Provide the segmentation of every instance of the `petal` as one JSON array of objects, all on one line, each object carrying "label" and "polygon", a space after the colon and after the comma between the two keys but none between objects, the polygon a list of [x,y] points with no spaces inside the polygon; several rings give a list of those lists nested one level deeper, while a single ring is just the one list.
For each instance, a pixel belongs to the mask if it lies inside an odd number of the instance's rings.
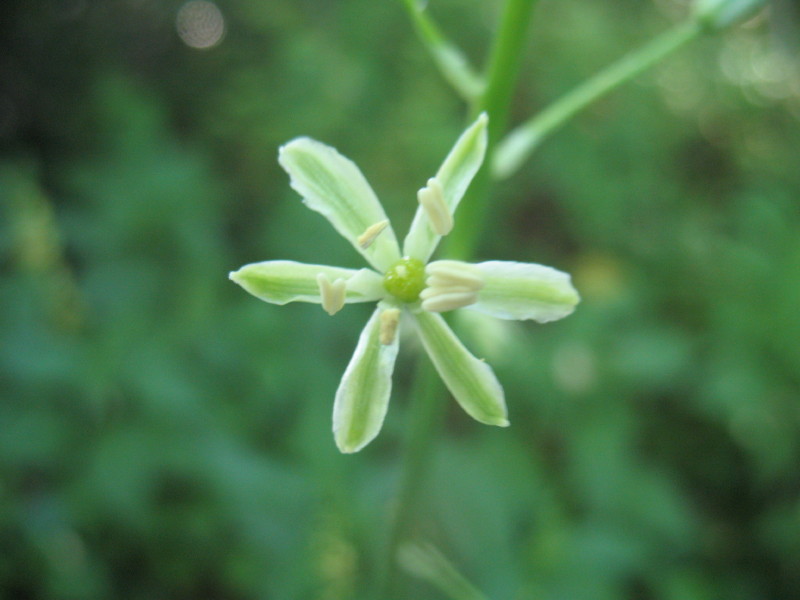
[{"label": "petal", "polygon": [[294,301],[321,303],[321,297],[317,278],[319,274],[324,274],[331,282],[342,278],[346,283],[346,303],[362,302],[378,300],[386,295],[380,274],[365,268],[358,270],[301,263],[293,261],[277,260],[248,264],[229,274],[230,279],[258,298],[267,302],[281,305]]},{"label": "petal", "polygon": [[[473,178],[481,166],[486,152],[488,116],[483,112],[475,122],[462,133],[434,178],[441,184],[445,202],[452,216],[457,207]],[[409,256],[427,262],[442,237],[436,234],[423,207],[419,205],[408,234],[404,241],[403,252],[405,256]]]},{"label": "petal", "polygon": [[476,420],[486,424],[504,426],[508,426],[507,413],[503,390],[489,365],[473,356],[463,345],[440,315],[423,311],[415,315],[417,326],[422,342],[436,369],[449,390],[465,411]]},{"label": "petal", "polygon": [[398,349],[398,335],[394,335],[390,343],[386,344],[381,343],[381,315],[385,308],[380,306],[373,314],[361,334],[354,354],[343,376],[335,397],[333,416],[333,430],[336,443],[342,453],[353,453],[358,451],[375,438],[381,428],[387,411],[391,388],[391,378]]},{"label": "petal", "polygon": [[372,226],[387,219],[384,211],[374,192],[357,166],[333,148],[309,138],[298,138],[279,148],[279,163],[290,176],[292,186],[303,198],[304,203],[327,218],[338,232],[342,235],[379,271],[384,271],[400,259],[399,246],[391,226],[386,227],[366,249],[359,242],[359,238]]},{"label": "petal", "polygon": [[553,268],[537,264],[502,261],[488,261],[474,265],[483,273],[485,280],[484,287],[479,291],[477,303],[467,307],[499,318],[521,320],[531,319],[544,323],[562,318],[572,313],[581,298],[573,286],[569,275]]}]

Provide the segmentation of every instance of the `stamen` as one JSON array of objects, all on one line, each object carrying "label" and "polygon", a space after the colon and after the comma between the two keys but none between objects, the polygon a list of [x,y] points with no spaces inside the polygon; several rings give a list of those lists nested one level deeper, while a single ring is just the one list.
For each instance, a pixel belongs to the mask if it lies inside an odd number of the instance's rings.
[{"label": "stamen", "polygon": [[367,249],[375,240],[387,227],[390,223],[387,219],[382,221],[378,222],[371,225],[357,238],[357,242],[362,249]]},{"label": "stamen", "polygon": [[384,345],[389,345],[393,343],[395,339],[399,323],[400,314],[400,310],[396,308],[390,308],[382,311],[380,317],[380,342]]},{"label": "stamen", "polygon": [[437,178],[432,178],[427,181],[427,186],[418,191],[418,199],[425,212],[428,217],[433,228],[436,233],[441,236],[447,235],[452,229],[453,225],[453,217],[445,201],[443,188]]},{"label": "stamen", "polygon": [[483,287],[483,281],[475,282],[465,282],[447,279],[436,276],[426,278],[426,285],[430,288],[455,288],[457,289],[462,288],[468,291],[477,291]]},{"label": "stamen", "polygon": [[421,305],[422,309],[431,312],[444,312],[471,305],[477,301],[477,292],[461,292],[452,292],[436,294],[429,298],[424,300]]},{"label": "stamen", "polygon": [[478,293],[484,286],[484,278],[481,272],[472,265],[459,261],[437,261],[428,265],[426,269],[428,276],[426,280],[426,288],[420,293],[421,305],[422,309],[432,312],[443,312],[471,305],[478,301]]},{"label": "stamen", "polygon": [[339,278],[332,282],[330,280],[325,273],[319,273],[316,278],[321,297],[322,307],[328,314],[332,316],[340,310],[344,306],[346,297],[346,280]]},{"label": "stamen", "polygon": [[426,271],[429,276],[426,283],[431,286],[464,285],[476,290],[481,289],[484,284],[483,275],[479,270],[471,265],[460,261],[446,260],[432,262],[427,266]]},{"label": "stamen", "polygon": [[476,290],[473,289],[466,286],[457,286],[435,287],[428,286],[422,291],[419,296],[421,300],[426,300],[442,294],[461,293],[476,293]]}]

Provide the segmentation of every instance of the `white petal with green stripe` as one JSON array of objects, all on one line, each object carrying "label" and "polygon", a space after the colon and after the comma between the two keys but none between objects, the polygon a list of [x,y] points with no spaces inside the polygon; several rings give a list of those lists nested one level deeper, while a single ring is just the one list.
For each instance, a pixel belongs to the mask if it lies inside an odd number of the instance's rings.
[{"label": "white petal with green stripe", "polygon": [[544,323],[562,318],[572,313],[580,298],[567,273],[539,264],[502,261],[487,261],[475,265],[484,277],[484,284],[479,293],[477,302],[467,307],[502,319],[526,320],[531,319]]},{"label": "white petal with green stripe", "polygon": [[391,379],[398,350],[399,335],[395,335],[389,344],[381,343],[381,314],[385,308],[379,306],[373,314],[361,333],[355,352],[343,376],[335,397],[333,416],[333,430],[336,443],[341,452],[348,453],[357,452],[372,440],[379,433],[387,411],[391,390]]},{"label": "white petal with green stripe", "polygon": [[[474,123],[463,132],[441,166],[435,177],[442,188],[445,202],[451,215],[455,213],[457,207],[482,163],[486,152],[488,116],[483,112]],[[423,207],[419,206],[403,246],[403,254],[427,262],[435,249],[441,237],[435,232]]]},{"label": "white petal with green stripe", "polygon": [[418,330],[423,344],[437,371],[451,393],[467,413],[480,422],[492,425],[508,426],[507,413],[503,390],[492,370],[484,361],[478,359],[467,350],[440,315],[423,311],[415,315]]},{"label": "white petal with green stripe", "polygon": [[377,273],[367,268],[358,270],[301,263],[293,261],[279,260],[248,264],[229,274],[230,279],[258,298],[270,303],[282,305],[293,301],[321,303],[321,297],[317,276],[323,273],[331,282],[342,278],[346,284],[345,303],[363,302],[377,300],[386,295],[382,282],[382,277]]},{"label": "white petal with green stripe", "polygon": [[307,206],[325,216],[339,233],[345,237],[377,270],[384,271],[401,258],[396,237],[390,225],[386,227],[366,249],[359,242],[359,238],[373,225],[386,220],[385,212],[371,187],[357,166],[333,148],[309,138],[296,138],[279,149],[279,163],[290,176],[292,186],[302,197]]}]

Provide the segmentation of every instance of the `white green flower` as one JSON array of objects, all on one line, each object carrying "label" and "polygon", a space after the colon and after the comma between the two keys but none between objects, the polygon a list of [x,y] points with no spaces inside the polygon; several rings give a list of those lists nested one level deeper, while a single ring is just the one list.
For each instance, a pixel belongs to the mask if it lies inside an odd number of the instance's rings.
[{"label": "white green flower", "polygon": [[402,249],[378,199],[358,167],[334,149],[310,138],[297,138],[279,149],[279,162],[291,177],[291,184],[308,207],[324,215],[372,267],[359,270],[278,260],[249,264],[230,274],[230,278],[256,297],[276,305],[295,301],[319,303],[332,316],[347,303],[378,302],[362,333],[336,393],[333,414],[334,438],[342,453],[358,452],[378,434],[387,412],[402,315],[409,315],[433,364],[452,395],[469,415],[485,424],[508,426],[504,393],[491,368],[466,349],[439,313],[463,307],[505,319],[551,321],[569,315],[580,299],[567,274],[542,265],[500,261],[473,263],[448,260],[428,262],[440,239],[452,229],[454,212],[485,157],[488,117],[483,113],[459,138],[435,176],[418,193],[419,206]]}]

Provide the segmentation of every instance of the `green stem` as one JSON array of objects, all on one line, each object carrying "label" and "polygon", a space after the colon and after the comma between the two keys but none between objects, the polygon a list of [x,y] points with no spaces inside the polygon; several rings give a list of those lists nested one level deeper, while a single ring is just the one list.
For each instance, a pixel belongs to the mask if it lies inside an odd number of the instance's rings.
[{"label": "green stem", "polygon": [[482,79],[473,69],[462,52],[446,38],[432,18],[421,8],[418,0],[402,0],[405,7],[411,19],[419,38],[430,54],[443,76],[463,99],[472,103],[481,93],[484,87]]},{"label": "green stem", "polygon": [[486,111],[489,115],[489,145],[491,148],[505,129],[512,94],[516,83],[523,54],[522,48],[530,22],[532,13],[537,0],[508,0],[505,5],[489,61],[487,85],[478,105],[474,107],[474,118],[480,111]]},{"label": "green stem", "polygon": [[400,550],[400,559],[405,569],[421,579],[425,580],[442,591],[445,596],[454,600],[489,600],[467,578],[463,576],[447,558],[434,545],[421,543],[407,543]]},{"label": "green stem", "polygon": [[584,82],[509,134],[497,147],[492,166],[492,174],[500,180],[514,173],[542,141],[582,109],[605,94],[643,72],[661,60],[697,37],[704,31],[700,23],[694,20],[680,25],[656,38],[646,45],[617,61]]},{"label": "green stem", "polygon": [[415,376],[409,413],[409,421],[406,453],[403,460],[399,489],[390,528],[384,563],[384,571],[380,582],[381,592],[377,597],[383,600],[401,599],[405,597],[402,591],[402,582],[398,576],[397,552],[400,545],[410,537],[410,532],[417,506],[419,491],[423,485],[426,472],[429,466],[434,436],[443,417],[446,395],[440,380],[429,361],[421,356]]},{"label": "green stem", "polygon": [[490,201],[491,173],[490,167],[495,145],[506,128],[511,98],[516,84],[523,54],[522,49],[533,10],[538,0],[508,0],[504,9],[495,43],[491,53],[486,89],[480,101],[472,111],[476,114],[485,110],[489,116],[489,142],[483,166],[472,182],[467,197],[460,205],[457,217],[458,226],[447,239],[447,255],[455,259],[467,260],[474,251],[479,236],[482,232]]}]

